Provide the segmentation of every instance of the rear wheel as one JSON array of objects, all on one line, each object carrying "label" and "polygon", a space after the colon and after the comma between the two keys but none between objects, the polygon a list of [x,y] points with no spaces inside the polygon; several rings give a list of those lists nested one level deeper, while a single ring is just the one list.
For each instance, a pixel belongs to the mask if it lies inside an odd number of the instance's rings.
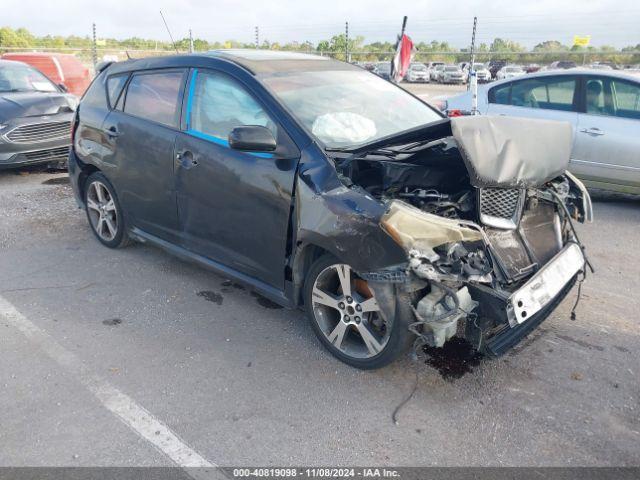
[{"label": "rear wheel", "polygon": [[367,282],[357,276],[350,267],[329,255],[325,255],[317,260],[311,267],[305,283],[305,303],[310,322],[316,335],[329,352],[342,361],[357,368],[366,369],[379,368],[386,365],[398,357],[405,349],[410,335],[406,327],[392,318],[386,318],[379,307],[374,293],[368,286]]},{"label": "rear wheel", "polygon": [[126,246],[129,242],[125,228],[123,214],[114,189],[110,183],[102,173],[96,172],[89,177],[85,184],[85,208],[88,219],[93,232],[97,239],[104,245],[110,248],[118,248]]}]

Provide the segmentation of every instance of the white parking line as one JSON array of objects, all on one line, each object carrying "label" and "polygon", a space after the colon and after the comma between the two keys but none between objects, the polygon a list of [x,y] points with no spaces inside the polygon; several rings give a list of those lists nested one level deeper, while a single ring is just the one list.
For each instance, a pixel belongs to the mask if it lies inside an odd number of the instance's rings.
[{"label": "white parking line", "polygon": [[[47,333],[38,327],[22,314],[8,301],[0,295],[0,318],[18,330],[43,351],[52,359],[69,372],[100,401],[102,405],[114,414],[136,433],[149,442],[180,467],[187,468],[201,467],[212,468],[218,467],[214,463],[209,461],[187,445],[168,427],[128,396],[121,392],[99,376],[90,371],[77,356],[63,347]],[[192,470],[188,475],[201,477],[204,471],[197,472]]]}]

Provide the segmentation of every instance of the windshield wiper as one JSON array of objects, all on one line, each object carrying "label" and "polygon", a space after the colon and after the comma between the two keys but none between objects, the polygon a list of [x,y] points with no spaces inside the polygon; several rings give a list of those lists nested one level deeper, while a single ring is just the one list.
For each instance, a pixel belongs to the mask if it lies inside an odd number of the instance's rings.
[{"label": "windshield wiper", "polygon": [[325,149],[324,150],[328,152],[348,152],[354,149],[356,147],[325,147]]}]

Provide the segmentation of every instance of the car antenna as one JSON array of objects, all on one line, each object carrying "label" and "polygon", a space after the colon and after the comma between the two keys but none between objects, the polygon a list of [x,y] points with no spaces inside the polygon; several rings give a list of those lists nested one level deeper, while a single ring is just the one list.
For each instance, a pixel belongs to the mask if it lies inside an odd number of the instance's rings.
[{"label": "car antenna", "polygon": [[174,48],[175,49],[177,54],[179,54],[179,52],[166,21],[164,16],[161,10],[160,9],[160,14],[161,16],[168,33]]},{"label": "car antenna", "polygon": [[128,50],[125,50],[126,55],[128,60],[131,60],[132,58],[129,53]]}]

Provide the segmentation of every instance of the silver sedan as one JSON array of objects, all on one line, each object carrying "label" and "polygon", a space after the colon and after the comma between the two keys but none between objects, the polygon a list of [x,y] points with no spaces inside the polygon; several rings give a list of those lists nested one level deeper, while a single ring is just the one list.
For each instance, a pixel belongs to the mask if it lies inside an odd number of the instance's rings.
[{"label": "silver sedan", "polygon": [[[535,73],[515,79],[508,79],[478,88],[478,109],[481,114],[552,119],[569,122],[573,126],[574,138],[570,168],[587,186],[626,193],[640,194],[640,77],[619,71],[573,69]],[[446,110],[471,111],[471,94],[468,92],[446,101]]]}]

